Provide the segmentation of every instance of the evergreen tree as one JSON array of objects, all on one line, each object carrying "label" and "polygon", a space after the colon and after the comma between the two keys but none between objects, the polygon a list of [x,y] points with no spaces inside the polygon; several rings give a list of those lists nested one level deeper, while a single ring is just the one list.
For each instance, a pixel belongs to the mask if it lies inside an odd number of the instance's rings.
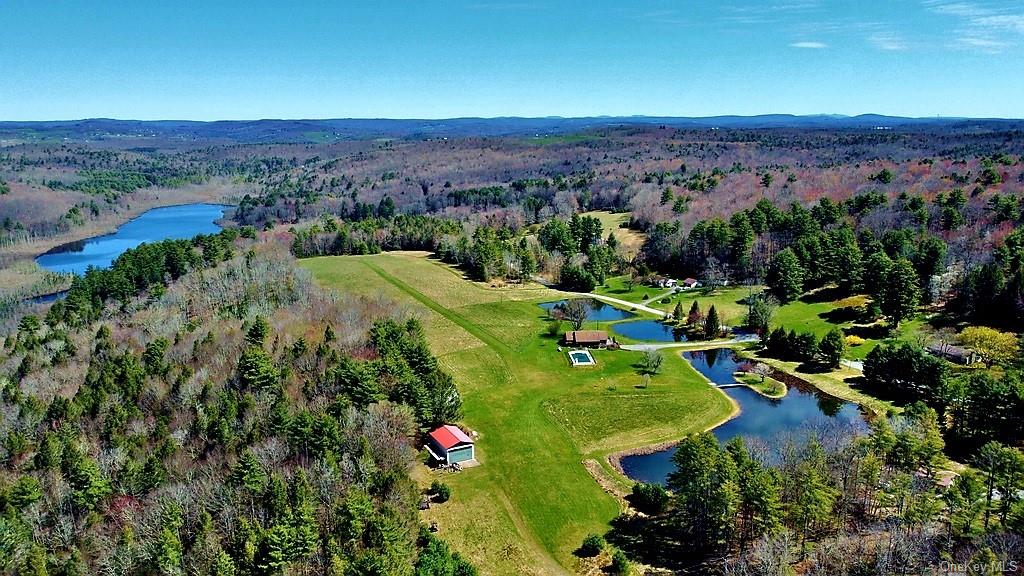
[{"label": "evergreen tree", "polygon": [[525,238],[522,238],[517,249],[517,255],[519,262],[519,277],[524,280],[529,280],[537,273],[538,269],[537,263],[533,251],[530,247]]},{"label": "evergreen tree", "polygon": [[72,448],[65,448],[63,471],[72,489],[72,501],[78,509],[88,511],[96,509],[103,500],[112,493],[112,485],[101,473],[95,461]]},{"label": "evergreen tree", "polygon": [[805,461],[798,465],[795,476],[791,481],[795,493],[790,503],[788,512],[790,524],[795,527],[800,538],[801,550],[806,554],[806,543],[808,539],[814,532],[816,525],[827,522],[832,515],[835,501],[837,495],[835,489],[829,485],[828,480],[817,466],[813,462]]},{"label": "evergreen tree", "polygon": [[787,248],[778,253],[772,261],[765,281],[773,295],[784,305],[802,295],[805,272],[795,254],[791,249]]},{"label": "evergreen tree", "polygon": [[266,479],[266,474],[262,466],[251,452],[245,451],[240,457],[231,473],[231,479],[234,484],[245,488],[253,493],[261,493]]},{"label": "evergreen tree", "polygon": [[718,338],[721,333],[722,328],[719,316],[716,308],[713,304],[709,309],[707,316],[704,320],[703,333],[704,337],[709,340]]},{"label": "evergreen tree", "polygon": [[269,333],[270,328],[266,319],[262,316],[258,315],[246,332],[245,340],[250,346],[259,347],[263,345]]},{"label": "evergreen tree", "polygon": [[217,553],[210,571],[211,576],[236,576],[237,572],[233,558],[224,551],[222,550]]},{"label": "evergreen tree", "polygon": [[255,346],[249,346],[243,352],[238,364],[238,371],[239,381],[244,389],[263,390],[275,388],[279,381],[280,375],[269,356],[263,349]]},{"label": "evergreen tree", "polygon": [[818,345],[818,351],[823,365],[830,368],[838,368],[842,358],[846,351],[846,344],[842,331],[837,328],[833,328],[822,339]]},{"label": "evergreen tree", "polygon": [[986,504],[986,497],[985,484],[975,471],[968,469],[955,479],[952,486],[943,495],[948,511],[948,521],[950,533],[959,537],[972,535],[978,522],[982,517]]},{"label": "evergreen tree", "polygon": [[538,239],[543,247],[550,251],[556,251],[567,257],[569,257],[580,251],[580,246],[570,227],[565,221],[556,218],[552,218],[541,229],[538,234]]},{"label": "evergreen tree", "polygon": [[749,296],[748,311],[745,323],[748,328],[762,335],[767,334],[776,309],[777,303],[771,295],[760,293],[760,294]]},{"label": "evergreen tree", "polygon": [[181,574],[182,556],[182,544],[176,532],[167,527],[163,527],[160,532],[157,539],[154,560],[155,567],[161,575],[171,576]]},{"label": "evergreen tree", "polygon": [[905,259],[900,259],[893,263],[886,275],[884,285],[881,290],[881,299],[880,306],[882,311],[891,321],[892,327],[897,327],[904,320],[913,315],[921,298],[921,293],[918,283],[918,276],[911,263]]},{"label": "evergreen tree", "polygon": [[879,250],[868,255],[864,263],[862,280],[865,291],[870,294],[879,306],[881,305],[883,291],[889,271],[892,266],[892,261],[884,251]]},{"label": "evergreen tree", "polygon": [[142,358],[147,374],[153,376],[165,376],[169,370],[169,366],[165,361],[165,355],[170,343],[164,338],[157,338],[147,344]]},{"label": "evergreen tree", "polygon": [[741,437],[736,437],[727,444],[726,449],[736,465],[737,472],[738,502],[737,508],[742,540],[746,542],[774,533],[781,528],[783,513],[781,494],[781,484],[776,471],[766,468],[750,456]]},{"label": "evergreen tree", "polygon": [[254,565],[259,575],[273,575],[280,574],[291,559],[290,553],[292,534],[287,525],[277,524],[264,531],[257,547],[254,558]]},{"label": "evergreen tree", "polygon": [[385,195],[380,201],[376,211],[378,217],[387,220],[393,218],[396,212],[396,206],[394,200],[389,196]]},{"label": "evergreen tree", "polygon": [[739,501],[735,465],[731,458],[721,449],[716,438],[708,432],[684,437],[672,458],[676,470],[669,475],[668,485],[674,494],[674,521],[684,535],[683,542],[699,551],[713,551],[727,546],[731,540],[734,528],[733,522]]}]

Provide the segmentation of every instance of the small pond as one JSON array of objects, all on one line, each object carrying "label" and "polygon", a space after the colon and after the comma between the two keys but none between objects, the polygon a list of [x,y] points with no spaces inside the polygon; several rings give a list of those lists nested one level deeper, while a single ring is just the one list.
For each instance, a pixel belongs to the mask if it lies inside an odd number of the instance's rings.
[{"label": "small pond", "polygon": [[[799,387],[790,385],[785,398],[769,399],[746,387],[729,387],[722,390],[739,404],[741,412],[734,418],[714,429],[713,433],[722,443],[741,435],[753,449],[779,447],[783,438],[804,436],[811,432],[837,431],[843,434],[867,432],[867,426],[861,411],[856,405],[825,394],[812,387]],[[683,354],[693,367],[714,383],[726,386],[737,383],[733,376],[742,362],[731,349],[687,352]],[[621,463],[626,475],[637,481],[664,483],[674,468],[671,460],[675,447],[649,454],[623,457]]]},{"label": "small pond", "polygon": [[53,272],[83,274],[90,265],[99,268],[108,267],[120,254],[145,242],[154,242],[166,239],[186,239],[201,234],[218,233],[222,228],[215,222],[224,216],[226,206],[213,204],[187,204],[149,210],[119,227],[114,233],[61,245],[36,258],[37,263],[42,267]]},{"label": "small pond", "polygon": [[616,334],[637,340],[660,342],[683,342],[687,340],[685,330],[654,320],[636,320],[612,325],[612,329]]},{"label": "small pond", "polygon": [[[585,300],[589,304],[588,321],[603,322],[616,321],[634,317],[635,314],[615,307],[595,299],[589,298]],[[547,311],[551,311],[566,304],[568,300],[562,300],[554,302],[540,303],[540,307]]]}]

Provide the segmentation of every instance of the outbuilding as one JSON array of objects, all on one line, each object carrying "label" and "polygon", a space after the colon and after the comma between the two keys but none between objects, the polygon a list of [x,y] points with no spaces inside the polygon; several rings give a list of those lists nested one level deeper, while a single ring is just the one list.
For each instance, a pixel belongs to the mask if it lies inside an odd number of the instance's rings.
[{"label": "outbuilding", "polygon": [[700,287],[701,283],[697,280],[693,278],[686,278],[681,282],[681,287],[685,289],[692,289]]},{"label": "outbuilding", "polygon": [[434,459],[445,464],[455,464],[475,460],[474,441],[458,427],[451,425],[443,425],[429,433],[429,438],[426,448]]},{"label": "outbuilding", "polygon": [[935,356],[941,357],[958,364],[965,365],[969,365],[980,361],[978,354],[970,349],[941,342],[937,342],[931,344],[926,348],[928,352]]}]

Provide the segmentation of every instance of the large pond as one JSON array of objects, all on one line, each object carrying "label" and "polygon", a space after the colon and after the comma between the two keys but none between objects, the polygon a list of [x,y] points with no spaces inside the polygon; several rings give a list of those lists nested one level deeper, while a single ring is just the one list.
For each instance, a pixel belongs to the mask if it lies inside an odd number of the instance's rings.
[{"label": "large pond", "polygon": [[687,340],[685,330],[654,320],[636,320],[612,325],[612,330],[617,334],[636,340],[659,342],[683,342]]},{"label": "large pond", "polygon": [[[765,451],[768,456],[783,443],[787,437],[799,438],[811,433],[828,434],[833,432],[846,435],[867,431],[867,426],[861,411],[856,405],[825,394],[814,388],[789,385],[787,395],[780,399],[769,399],[746,387],[727,387],[722,390],[738,403],[741,411],[737,416],[713,430],[714,435],[723,443],[737,436],[742,436],[753,449]],[[683,354],[693,367],[714,383],[724,387],[737,383],[733,375],[743,363],[731,349],[687,352]],[[649,454],[623,457],[620,463],[627,476],[638,481],[664,483],[674,468],[671,460],[675,447]]]},{"label": "large pond", "polygon": [[36,262],[44,268],[55,272],[81,274],[90,266],[101,268],[108,267],[120,254],[145,242],[154,242],[167,239],[186,239],[201,234],[218,233],[222,228],[215,222],[224,216],[227,206],[212,204],[189,204],[152,209],[120,226],[114,233],[61,245],[36,258]]},{"label": "large pond", "polygon": [[[634,313],[619,309],[595,299],[589,298],[586,301],[588,305],[588,321],[605,322],[616,321],[634,317]],[[540,307],[550,312],[566,304],[568,300],[559,300],[561,301],[549,302],[540,304]]]}]

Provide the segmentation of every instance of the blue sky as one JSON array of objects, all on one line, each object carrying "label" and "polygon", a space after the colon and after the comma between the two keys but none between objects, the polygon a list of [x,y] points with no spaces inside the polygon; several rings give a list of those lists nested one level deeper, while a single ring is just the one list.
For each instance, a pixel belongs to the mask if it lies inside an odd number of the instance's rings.
[{"label": "blue sky", "polygon": [[705,115],[779,113],[878,113],[914,116],[1024,117],[1024,0],[830,0],[582,1],[578,2],[488,1],[319,2],[75,1],[0,0],[0,120],[25,120],[106,117],[146,119],[221,119],[362,117],[433,118],[465,116]]}]

